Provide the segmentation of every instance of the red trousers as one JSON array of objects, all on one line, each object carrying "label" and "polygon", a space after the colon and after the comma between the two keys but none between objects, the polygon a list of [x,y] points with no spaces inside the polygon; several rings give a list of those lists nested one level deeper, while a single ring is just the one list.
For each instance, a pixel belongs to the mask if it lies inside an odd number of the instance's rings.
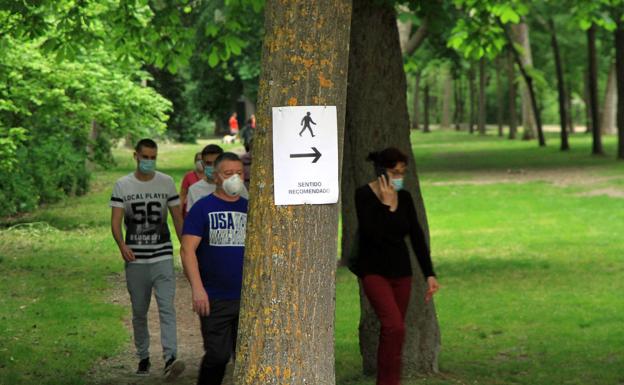
[{"label": "red trousers", "polygon": [[363,288],[365,293],[380,321],[381,327],[377,358],[377,385],[399,385],[401,373],[401,359],[402,349],[405,337],[405,317],[410,295],[411,285],[411,277],[389,278],[378,275],[366,275],[362,278]]}]

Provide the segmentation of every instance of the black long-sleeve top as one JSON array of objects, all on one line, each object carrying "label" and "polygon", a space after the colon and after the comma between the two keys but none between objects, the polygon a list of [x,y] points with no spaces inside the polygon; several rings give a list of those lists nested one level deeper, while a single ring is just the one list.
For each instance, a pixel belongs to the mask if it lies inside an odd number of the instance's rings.
[{"label": "black long-sleeve top", "polygon": [[391,278],[411,276],[412,272],[408,248],[404,239],[408,234],[422,272],[425,277],[435,276],[430,256],[430,251],[426,243],[424,234],[417,220],[416,212],[411,195],[407,190],[398,191],[398,205],[396,211],[390,212],[389,206],[382,204],[368,184],[357,188],[355,195],[356,211],[359,225],[358,264],[360,275],[377,274]]}]

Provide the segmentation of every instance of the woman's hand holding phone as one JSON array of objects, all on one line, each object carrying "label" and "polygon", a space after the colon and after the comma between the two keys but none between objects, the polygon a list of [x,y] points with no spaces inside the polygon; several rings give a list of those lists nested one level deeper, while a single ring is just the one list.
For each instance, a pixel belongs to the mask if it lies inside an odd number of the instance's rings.
[{"label": "woman's hand holding phone", "polygon": [[398,204],[398,195],[394,188],[387,178],[388,177],[384,174],[378,177],[378,181],[380,190],[380,199],[382,203],[390,207],[390,211],[393,212],[397,210]]}]

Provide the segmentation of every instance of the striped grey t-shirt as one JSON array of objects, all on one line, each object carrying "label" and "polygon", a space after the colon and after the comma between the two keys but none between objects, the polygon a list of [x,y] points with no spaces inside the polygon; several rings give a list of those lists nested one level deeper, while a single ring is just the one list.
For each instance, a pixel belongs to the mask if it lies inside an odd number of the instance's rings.
[{"label": "striped grey t-shirt", "polygon": [[136,258],[132,263],[152,263],[173,258],[173,248],[169,229],[167,223],[167,209],[171,207],[180,205],[180,200],[173,180],[170,176],[156,171],[154,177],[148,181],[142,181],[136,178],[133,172],[119,179],[115,184],[110,201],[110,207],[124,208],[125,240],[126,244],[131,248]]}]

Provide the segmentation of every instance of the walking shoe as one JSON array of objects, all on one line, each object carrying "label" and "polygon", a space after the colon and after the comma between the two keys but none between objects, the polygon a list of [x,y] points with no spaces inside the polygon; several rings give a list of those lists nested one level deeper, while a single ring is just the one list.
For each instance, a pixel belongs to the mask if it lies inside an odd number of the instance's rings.
[{"label": "walking shoe", "polygon": [[182,360],[178,360],[175,356],[172,356],[165,364],[164,372],[164,376],[167,381],[173,380],[179,376],[185,369],[185,365]]},{"label": "walking shoe", "polygon": [[136,370],[136,375],[141,376],[148,376],[151,365],[149,357],[143,359],[139,361],[137,372]]}]

